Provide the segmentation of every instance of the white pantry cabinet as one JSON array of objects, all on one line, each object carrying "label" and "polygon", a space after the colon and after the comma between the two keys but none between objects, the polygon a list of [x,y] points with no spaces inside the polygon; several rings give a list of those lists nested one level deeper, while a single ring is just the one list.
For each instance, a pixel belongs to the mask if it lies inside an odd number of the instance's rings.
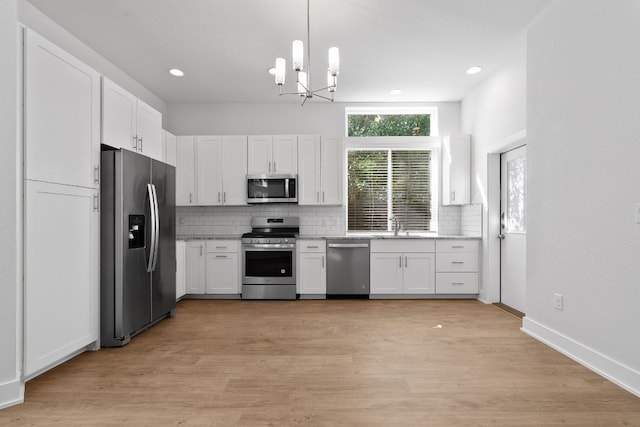
[{"label": "white pantry cabinet", "polygon": [[98,189],[93,189],[27,180],[25,184],[25,234],[24,319],[24,357],[25,377],[34,374],[97,341],[99,334],[99,240],[100,221]]},{"label": "white pantry cabinet", "polygon": [[470,203],[470,188],[471,184],[470,171],[470,135],[451,135],[443,138],[442,163],[442,178],[443,186],[442,205],[461,205]]},{"label": "white pantry cabinet", "polygon": [[100,77],[98,73],[69,54],[32,31],[25,29],[24,60],[24,103],[25,179],[94,188],[99,187],[100,141]]},{"label": "white pantry cabinet", "polygon": [[247,143],[246,136],[178,136],[177,141],[177,205],[207,205],[211,206],[222,205],[246,205]]},{"label": "white pantry cabinet", "polygon": [[309,135],[298,136],[298,204],[303,205],[342,205],[342,171],[343,155],[342,141],[340,137]]},{"label": "white pantry cabinet", "polygon": [[186,294],[205,294],[205,289],[206,266],[205,261],[205,246],[206,244],[204,240],[194,240],[185,242],[185,288]]},{"label": "white pantry cabinet", "polygon": [[392,240],[381,239],[371,240],[370,289],[371,295],[418,294],[435,294],[435,243],[431,240],[396,239]]},{"label": "white pantry cabinet", "polygon": [[161,131],[163,136],[162,141],[162,152],[161,161],[166,163],[175,167],[176,165],[176,154],[177,156],[176,148],[176,144],[177,140],[176,136],[165,130]]},{"label": "white pantry cabinet", "polygon": [[298,285],[298,292],[301,298],[324,298],[326,295],[326,240],[298,240],[296,244],[298,251],[297,273]]},{"label": "white pantry cabinet", "polygon": [[248,150],[247,173],[252,175],[275,174],[297,174],[298,170],[298,162],[297,143],[298,139],[296,135],[252,135],[248,137]]},{"label": "white pantry cabinet", "polygon": [[181,299],[186,293],[186,279],[185,275],[186,261],[186,242],[183,240],[177,240],[176,243],[176,300]]},{"label": "white pantry cabinet", "polygon": [[162,160],[162,114],[113,82],[103,76],[102,93],[102,143],[118,148],[123,148],[141,153],[157,160]]},{"label": "white pantry cabinet", "polygon": [[235,295],[240,293],[240,267],[239,256],[240,250],[239,241],[235,240],[208,240],[206,243],[206,281],[205,294],[222,294]]}]

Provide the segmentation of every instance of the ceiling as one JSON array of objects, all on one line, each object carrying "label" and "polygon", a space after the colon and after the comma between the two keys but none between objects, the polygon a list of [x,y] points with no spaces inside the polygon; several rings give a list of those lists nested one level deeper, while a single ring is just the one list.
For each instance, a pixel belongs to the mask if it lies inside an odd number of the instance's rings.
[{"label": "ceiling", "polygon": [[[306,40],[306,1],[298,0],[29,0],[33,5],[137,81],[168,103],[251,102],[300,102],[297,96],[278,97],[273,77],[266,72],[279,55],[287,60],[287,90],[293,90],[295,78],[291,68],[291,41],[297,39]],[[431,102],[458,101],[505,61],[525,41],[525,29],[552,0],[310,0],[310,16],[312,88],[326,84],[327,48],[337,46],[340,50],[340,72],[335,100],[342,102]],[[167,71],[174,66],[181,69],[187,74],[180,78],[170,76]],[[464,71],[474,65],[483,66],[483,72],[468,76]],[[388,93],[398,88],[403,94],[393,96]]]}]

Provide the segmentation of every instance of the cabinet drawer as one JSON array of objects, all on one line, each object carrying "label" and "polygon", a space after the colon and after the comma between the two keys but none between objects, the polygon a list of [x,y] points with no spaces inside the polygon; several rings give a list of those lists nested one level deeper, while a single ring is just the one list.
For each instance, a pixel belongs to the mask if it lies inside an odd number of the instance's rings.
[{"label": "cabinet drawer", "polygon": [[229,252],[233,252],[237,253],[239,250],[239,244],[240,244],[238,240],[217,240],[208,240],[206,243],[206,253],[224,252],[228,253]]},{"label": "cabinet drawer", "polygon": [[478,250],[478,240],[436,240],[436,252],[470,252]]},{"label": "cabinet drawer", "polygon": [[424,240],[420,239],[375,239],[371,241],[370,251],[373,253],[378,252],[435,252],[435,241],[427,239]]},{"label": "cabinet drawer", "polygon": [[452,252],[436,253],[436,272],[477,272],[478,268],[478,256],[476,252],[462,252],[458,253]]},{"label": "cabinet drawer", "polygon": [[478,294],[478,273],[436,273],[436,294]]},{"label": "cabinet drawer", "polygon": [[298,240],[296,243],[299,252],[308,253],[322,253],[326,252],[326,240],[312,240],[306,241],[302,240]]}]

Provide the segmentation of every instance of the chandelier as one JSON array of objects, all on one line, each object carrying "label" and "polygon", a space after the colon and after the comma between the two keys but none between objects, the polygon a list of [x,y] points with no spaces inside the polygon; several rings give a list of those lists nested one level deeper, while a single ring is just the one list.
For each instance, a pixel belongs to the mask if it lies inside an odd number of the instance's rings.
[{"label": "chandelier", "polygon": [[[283,92],[283,87],[285,83],[286,67],[286,60],[280,57],[276,58],[274,71],[275,79],[275,83],[279,88],[279,96],[286,95],[297,95],[303,98],[302,103],[303,107],[307,100],[315,96],[333,102],[337,84],[337,76],[339,72],[339,49],[331,46],[328,50],[328,61],[327,82],[326,86],[315,90],[311,89],[311,69],[310,62],[311,52],[309,22],[309,0],[307,0],[307,32],[306,43],[307,45],[306,68],[304,62],[304,43],[300,40],[294,40],[292,43],[292,59],[293,69],[296,73],[297,91],[293,92]],[[325,95],[319,94],[325,91],[329,92]]]}]

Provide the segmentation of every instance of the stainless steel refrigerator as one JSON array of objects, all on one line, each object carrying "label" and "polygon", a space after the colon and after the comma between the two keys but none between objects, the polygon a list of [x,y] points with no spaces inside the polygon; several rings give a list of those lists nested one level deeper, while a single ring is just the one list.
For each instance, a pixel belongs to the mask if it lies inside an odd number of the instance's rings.
[{"label": "stainless steel refrigerator", "polygon": [[103,146],[101,157],[101,347],[124,346],[132,337],[162,319],[174,316],[176,293],[175,205],[175,167],[124,149],[116,150]]}]

